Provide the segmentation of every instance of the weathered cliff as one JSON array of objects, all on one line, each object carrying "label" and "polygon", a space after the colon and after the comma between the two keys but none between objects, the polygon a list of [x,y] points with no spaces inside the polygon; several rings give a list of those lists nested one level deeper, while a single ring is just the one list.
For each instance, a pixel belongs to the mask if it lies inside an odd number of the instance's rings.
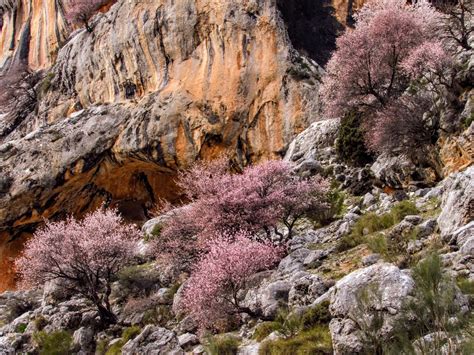
[{"label": "weathered cliff", "polygon": [[26,60],[33,70],[48,68],[53,64],[60,46],[67,36],[67,30],[62,11],[62,4],[61,0],[51,0],[47,1],[39,0],[0,0],[0,71],[10,63],[15,60]]}]

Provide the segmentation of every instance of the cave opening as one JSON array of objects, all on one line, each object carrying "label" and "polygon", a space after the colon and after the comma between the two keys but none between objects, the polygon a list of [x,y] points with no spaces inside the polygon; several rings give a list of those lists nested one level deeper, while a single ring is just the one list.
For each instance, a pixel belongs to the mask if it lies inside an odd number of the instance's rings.
[{"label": "cave opening", "polygon": [[344,26],[336,18],[335,9],[331,0],[277,0],[277,5],[280,12],[286,25],[289,37],[295,49],[302,54],[311,58],[321,65],[325,65],[329,59],[333,50],[336,48],[336,37],[344,30]]}]

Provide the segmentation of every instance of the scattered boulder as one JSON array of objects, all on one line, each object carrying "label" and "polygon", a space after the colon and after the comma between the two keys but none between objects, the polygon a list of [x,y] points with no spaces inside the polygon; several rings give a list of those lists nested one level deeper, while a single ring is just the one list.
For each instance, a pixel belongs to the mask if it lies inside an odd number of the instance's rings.
[{"label": "scattered boulder", "polygon": [[296,307],[309,305],[326,292],[328,288],[326,283],[324,282],[322,278],[317,275],[313,274],[303,271],[295,274],[290,280],[291,284],[291,288],[288,295],[288,304],[291,308]]},{"label": "scattered boulder", "polygon": [[159,354],[180,355],[185,353],[179,345],[178,340],[174,332],[163,328],[152,325],[147,325],[139,335],[125,344],[122,349],[122,354],[126,355]]},{"label": "scattered boulder", "polygon": [[92,353],[94,349],[94,335],[95,335],[93,330],[89,328],[82,327],[74,332],[73,337],[73,345],[76,351],[86,354]]},{"label": "scattered boulder", "polygon": [[333,148],[340,125],[340,119],[329,119],[312,123],[309,127],[297,136],[291,143],[284,158],[285,160],[295,162],[300,169],[300,173],[305,171],[305,169],[312,169],[318,166],[316,162],[323,160],[327,155],[327,148]]},{"label": "scattered boulder", "polygon": [[409,159],[403,155],[392,156],[386,153],[380,155],[372,166],[371,169],[375,177],[381,185],[390,187],[396,189],[403,189],[415,186],[423,187],[432,186],[437,182],[438,176],[433,168],[423,168],[415,164]]},{"label": "scattered boulder", "polygon": [[330,323],[330,328],[334,349],[336,354],[353,354],[363,352],[364,348],[361,331],[354,319],[357,319],[358,315],[362,308],[360,304],[359,293],[366,288],[374,285],[380,294],[380,301],[370,306],[382,311],[384,316],[381,336],[388,337],[393,330],[393,322],[398,313],[401,308],[403,300],[410,294],[414,286],[414,282],[408,272],[401,270],[395,266],[390,264],[385,263],[383,264],[378,264],[353,272],[337,282],[335,286],[331,289],[330,304],[330,311],[333,318]]},{"label": "scattered boulder", "polygon": [[456,173],[447,178],[443,184],[444,191],[442,197],[441,205],[442,211],[438,218],[438,223],[442,237],[446,240],[450,240],[454,232],[465,225],[474,220],[474,165],[462,172]]}]

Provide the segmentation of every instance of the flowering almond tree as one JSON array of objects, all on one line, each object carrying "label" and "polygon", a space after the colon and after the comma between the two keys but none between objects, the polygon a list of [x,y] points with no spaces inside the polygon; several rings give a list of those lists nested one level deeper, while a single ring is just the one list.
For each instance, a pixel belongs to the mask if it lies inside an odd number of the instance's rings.
[{"label": "flowering almond tree", "polygon": [[90,19],[99,8],[107,2],[107,0],[69,0],[66,7],[66,17],[71,23],[76,24],[83,24],[86,28],[88,32],[92,32],[93,30],[89,22]]},{"label": "flowering almond tree", "polygon": [[325,106],[325,114],[331,117],[337,117],[354,110],[373,110],[388,105],[391,99],[399,97],[408,87],[411,78],[402,68],[402,64],[417,47],[432,39],[436,33],[436,28],[440,21],[439,13],[424,0],[417,1],[415,5],[410,5],[404,0],[372,0],[362,8],[356,18],[357,22],[353,30],[349,30],[337,40],[337,49],[327,66],[327,74],[324,79],[321,91]]},{"label": "flowering almond tree", "polygon": [[[282,161],[273,161],[245,168],[241,174],[228,173],[224,159],[211,163],[199,163],[180,176],[179,184],[191,202],[187,207],[176,210],[173,217],[164,227],[160,237],[156,239],[156,249],[161,253],[169,253],[172,260],[177,261],[180,266],[191,265],[196,257],[207,251],[207,241],[225,235],[232,237],[242,232],[252,236],[254,240],[284,245],[291,239],[295,223],[304,216],[310,214],[314,216],[325,214],[330,206],[327,202],[328,183],[317,177],[303,179],[292,172],[292,165]],[[181,252],[187,250],[186,255]]]},{"label": "flowering almond tree", "polygon": [[252,314],[252,311],[240,304],[238,293],[245,288],[250,277],[257,272],[270,268],[281,259],[281,249],[271,245],[253,241],[243,234],[240,234],[231,240],[224,238],[211,241],[208,254],[203,257],[196,267],[185,287],[182,306],[199,325],[201,331],[208,330],[221,331],[226,329],[230,322],[238,322],[240,312]]},{"label": "flowering almond tree", "polygon": [[71,217],[64,221],[58,222],[47,222],[43,228],[37,231],[34,235],[26,244],[24,253],[16,262],[17,269],[25,286],[41,285],[48,281],[57,280],[69,291],[77,292],[94,303],[104,324],[114,323],[116,318],[111,309],[109,298],[111,291],[111,284],[118,271],[129,262],[133,256],[140,234],[137,228],[131,225],[127,225],[115,210],[99,210],[88,215],[82,220],[77,220]]}]

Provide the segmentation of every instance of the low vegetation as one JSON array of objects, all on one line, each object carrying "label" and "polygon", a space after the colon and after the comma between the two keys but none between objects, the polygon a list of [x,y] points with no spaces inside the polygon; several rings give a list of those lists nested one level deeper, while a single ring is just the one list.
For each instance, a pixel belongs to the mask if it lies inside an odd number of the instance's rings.
[{"label": "low vegetation", "polygon": [[284,310],[280,311],[274,322],[265,322],[257,326],[254,335],[254,339],[261,341],[265,339],[269,334],[275,331],[280,337],[280,339],[263,341],[258,354],[271,355],[296,354],[332,354],[332,344],[328,326],[330,319],[329,306],[329,302],[324,302],[314,307],[311,307],[301,314],[290,314]]},{"label": "low vegetation", "polygon": [[71,352],[72,342],[73,340],[71,334],[65,331],[61,330],[62,331],[56,331],[49,333],[41,331],[34,333],[33,338],[38,346],[38,353],[41,355],[69,355]]},{"label": "low vegetation", "polygon": [[206,349],[210,355],[233,355],[237,354],[237,352],[240,342],[235,336],[229,335],[218,335],[207,338],[207,342]]},{"label": "low vegetation", "polygon": [[[338,244],[337,248],[339,252],[345,251],[365,242],[367,240],[366,236],[389,228],[402,221],[405,216],[418,214],[419,212],[414,203],[410,201],[402,201],[395,205],[390,212],[380,215],[370,212],[359,218],[352,229],[351,233],[341,238]],[[369,238],[370,242],[369,243],[376,247],[376,249],[384,248],[384,242],[378,236]]]}]

